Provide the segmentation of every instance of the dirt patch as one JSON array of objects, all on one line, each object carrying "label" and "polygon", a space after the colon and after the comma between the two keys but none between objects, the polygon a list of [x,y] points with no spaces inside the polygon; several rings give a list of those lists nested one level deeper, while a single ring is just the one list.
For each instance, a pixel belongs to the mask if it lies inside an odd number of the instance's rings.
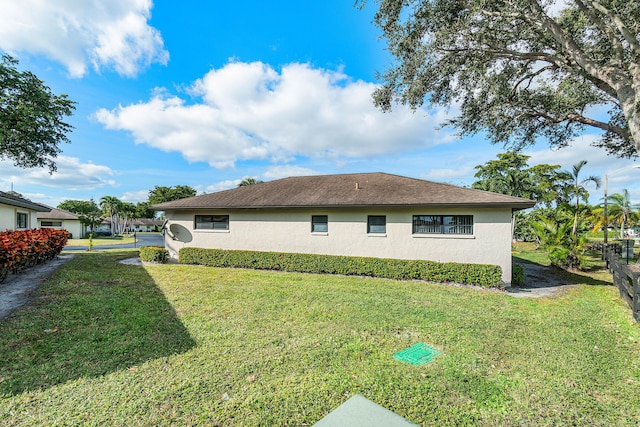
[{"label": "dirt patch", "polygon": [[525,270],[525,283],[518,286],[513,286],[508,289],[509,294],[515,297],[545,297],[556,296],[567,291],[569,289],[577,286],[563,277],[552,267],[529,263],[521,263]]},{"label": "dirt patch", "polygon": [[60,266],[74,258],[76,255],[68,254],[56,256],[58,257],[45,263],[28,269],[18,274],[9,274],[3,283],[0,283],[0,319],[5,318],[16,309],[27,303],[30,299],[31,293],[43,282],[51,276]]}]

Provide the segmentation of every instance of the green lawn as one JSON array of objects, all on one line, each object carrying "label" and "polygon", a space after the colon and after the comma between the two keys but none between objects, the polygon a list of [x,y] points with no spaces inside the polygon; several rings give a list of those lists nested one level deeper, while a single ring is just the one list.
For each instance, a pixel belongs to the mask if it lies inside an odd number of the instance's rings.
[{"label": "green lawn", "polygon": [[[110,245],[129,244],[134,243],[134,237],[125,236],[105,237],[93,238],[93,246],[104,245]],[[88,247],[89,243],[89,238],[83,238],[81,239],[69,239],[66,246],[84,246]]]},{"label": "green lawn", "polygon": [[[59,270],[39,290],[33,303],[0,322],[0,423],[4,425],[265,425],[311,425],[357,392],[415,423],[426,425],[550,426],[567,425],[636,425],[640,409],[640,326],[632,321],[630,311],[612,286],[583,284],[561,297],[542,299],[519,299],[501,292],[415,282],[171,265],[129,266],[114,262],[136,252],[117,251],[82,254]],[[397,362],[391,355],[419,341],[443,351],[431,364],[416,367]]]}]

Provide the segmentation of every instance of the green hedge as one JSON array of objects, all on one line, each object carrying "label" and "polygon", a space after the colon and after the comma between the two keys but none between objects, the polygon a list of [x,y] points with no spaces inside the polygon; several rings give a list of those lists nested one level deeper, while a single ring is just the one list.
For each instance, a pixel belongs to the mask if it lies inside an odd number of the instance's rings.
[{"label": "green hedge", "polygon": [[512,268],[512,285],[517,286],[524,284],[525,278],[525,270],[523,266],[519,264],[514,264]]},{"label": "green hedge", "polygon": [[139,253],[141,261],[147,262],[164,263],[168,262],[169,255],[168,251],[164,247],[147,246],[145,247],[141,247]]},{"label": "green hedge", "polygon": [[421,280],[437,282],[449,282],[476,285],[484,287],[502,287],[501,268],[494,265],[443,263],[421,260],[406,260],[306,254],[208,249],[189,247],[179,250],[179,263],[184,264],[195,264],[216,267],[228,267],[287,271],[296,272],[367,276],[404,280]]}]

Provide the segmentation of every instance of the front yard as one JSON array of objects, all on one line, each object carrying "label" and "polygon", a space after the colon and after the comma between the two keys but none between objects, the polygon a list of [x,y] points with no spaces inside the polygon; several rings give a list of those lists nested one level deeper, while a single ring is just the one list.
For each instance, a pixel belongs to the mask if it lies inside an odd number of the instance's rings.
[{"label": "front yard", "polygon": [[[60,269],[39,291],[33,303],[0,323],[0,418],[5,425],[312,425],[357,392],[415,423],[429,425],[636,425],[640,410],[640,329],[617,290],[599,280],[585,279],[584,284],[557,298],[519,299],[500,292],[414,282],[170,265],[144,267],[118,264],[116,260],[136,255],[133,251],[83,253]],[[425,342],[443,352],[431,363],[417,368],[397,361],[391,355],[417,342]]]}]

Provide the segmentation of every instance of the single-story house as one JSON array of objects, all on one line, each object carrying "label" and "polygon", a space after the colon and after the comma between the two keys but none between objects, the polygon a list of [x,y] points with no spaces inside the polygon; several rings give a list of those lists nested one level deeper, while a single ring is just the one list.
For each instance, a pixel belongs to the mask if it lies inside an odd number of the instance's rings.
[{"label": "single-story house", "polygon": [[86,227],[81,223],[77,215],[67,211],[51,207],[49,212],[41,212],[37,214],[38,228],[47,228],[64,229],[71,233],[72,238],[84,238]]},{"label": "single-story house", "polygon": [[37,214],[43,212],[47,212],[51,209],[48,206],[42,205],[12,194],[0,191],[0,231],[13,230],[23,230],[37,228],[38,224],[37,219]]},{"label": "single-story house", "polygon": [[382,173],[365,173],[316,176],[292,177],[154,205],[152,209],[166,212],[165,246],[174,259],[182,247],[193,247],[372,257],[499,265],[502,269],[502,279],[508,285],[511,280],[512,261],[511,248],[513,211],[534,207],[535,201],[446,184]]},{"label": "single-story house", "polygon": [[143,218],[138,218],[130,221],[128,227],[129,231],[144,232],[153,232],[160,231],[164,221],[159,219]]},{"label": "single-story house", "polygon": [[[139,219],[127,220],[126,225],[123,230],[121,230],[122,233],[143,232],[155,232],[160,231],[165,220],[159,219],[141,218]],[[105,218],[99,225],[95,227],[94,231],[111,233],[111,222],[109,218]]]}]

